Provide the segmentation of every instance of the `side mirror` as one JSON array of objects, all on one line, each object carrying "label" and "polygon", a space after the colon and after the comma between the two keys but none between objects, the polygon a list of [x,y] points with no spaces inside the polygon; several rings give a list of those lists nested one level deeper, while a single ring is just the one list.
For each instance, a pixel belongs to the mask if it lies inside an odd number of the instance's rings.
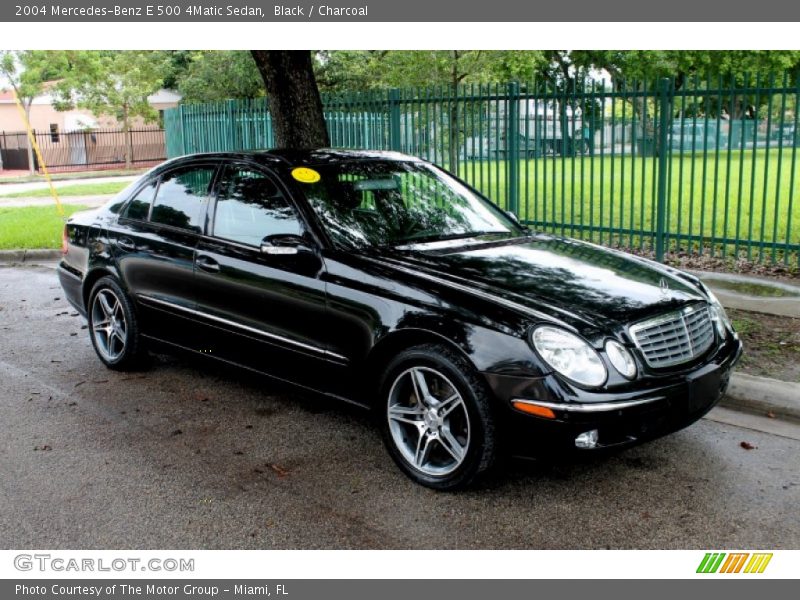
[{"label": "side mirror", "polygon": [[273,255],[296,255],[302,250],[309,250],[306,240],[303,236],[292,234],[275,234],[264,237],[260,247],[262,254]]}]

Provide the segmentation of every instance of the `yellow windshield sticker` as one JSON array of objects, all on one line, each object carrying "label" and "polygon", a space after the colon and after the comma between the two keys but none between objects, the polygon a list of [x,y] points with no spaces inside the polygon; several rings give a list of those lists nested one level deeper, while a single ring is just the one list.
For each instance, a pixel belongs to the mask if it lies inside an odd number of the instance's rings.
[{"label": "yellow windshield sticker", "polygon": [[298,181],[304,183],[314,183],[318,182],[321,178],[320,174],[315,170],[310,168],[302,167],[296,167],[291,172],[292,176]]}]

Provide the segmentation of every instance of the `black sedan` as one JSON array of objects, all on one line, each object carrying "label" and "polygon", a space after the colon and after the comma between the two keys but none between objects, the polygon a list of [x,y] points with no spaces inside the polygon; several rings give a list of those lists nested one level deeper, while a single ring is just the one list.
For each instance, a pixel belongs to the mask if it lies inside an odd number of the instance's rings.
[{"label": "black sedan", "polygon": [[466,184],[430,163],[396,153],[315,150],[191,155],[166,162],[146,174],[102,208],[74,215],[66,224],[59,276],[69,301],[88,319],[91,340],[99,357],[110,369],[139,368],[149,349],[187,351],[243,367],[374,410],[390,454],[404,472],[419,483],[442,490],[465,485],[494,464],[498,455],[555,456],[631,445],[686,427],[711,409],[724,391],[742,346],[718,300],[697,278],[669,267],[579,241],[531,231]]}]

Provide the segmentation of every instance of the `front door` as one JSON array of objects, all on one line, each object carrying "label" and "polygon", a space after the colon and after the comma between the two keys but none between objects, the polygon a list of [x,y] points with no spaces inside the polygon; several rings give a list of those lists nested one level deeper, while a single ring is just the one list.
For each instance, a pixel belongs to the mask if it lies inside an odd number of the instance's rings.
[{"label": "front door", "polygon": [[[198,292],[197,311],[205,325],[207,352],[229,360],[311,388],[327,387],[316,378],[339,359],[330,354],[323,341],[326,324],[325,286],[321,277],[325,267],[317,247],[290,200],[272,175],[248,164],[229,163],[221,173],[209,221],[209,234],[198,241],[195,259]],[[295,241],[291,246],[261,249],[263,242],[281,237]]]}]

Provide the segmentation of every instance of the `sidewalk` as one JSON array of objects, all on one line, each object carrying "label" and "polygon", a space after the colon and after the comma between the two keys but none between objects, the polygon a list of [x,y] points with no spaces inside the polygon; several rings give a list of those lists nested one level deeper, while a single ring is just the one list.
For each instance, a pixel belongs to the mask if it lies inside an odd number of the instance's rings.
[{"label": "sidewalk", "polygon": [[[714,293],[726,308],[743,310],[796,318],[800,318],[800,283],[797,286],[781,282],[775,282],[764,279],[735,274],[695,271],[689,271],[694,275],[698,276]],[[763,288],[774,288],[776,292],[785,294],[781,296],[754,295],[741,291],[737,291],[736,287],[746,290],[750,288],[757,290]]]},{"label": "sidewalk", "polygon": [[29,175],[29,170],[16,170],[4,169],[0,171],[0,185],[6,181],[11,180]]},{"label": "sidewalk", "polygon": [[[11,207],[51,206],[55,205],[53,197],[30,197],[4,198],[0,197],[0,208]],[[90,196],[67,196],[63,198],[59,198],[62,204],[83,205],[89,207],[97,207],[102,205],[114,195],[92,195]]]},{"label": "sidewalk", "polygon": [[[64,179],[53,180],[53,184],[56,190],[62,187],[69,186],[87,184],[95,184],[115,182],[129,182],[133,181],[139,177],[139,175],[126,175],[122,176],[115,176],[84,178]],[[0,194],[4,195],[13,194],[29,191],[48,189],[49,185],[45,180],[40,181],[20,183],[3,183],[0,187]],[[24,198],[15,198],[15,200],[24,200]]]},{"label": "sidewalk", "polygon": [[[691,271],[697,276],[710,288],[726,308],[730,308],[796,318],[800,318],[800,287],[789,284],[735,274]],[[725,397],[721,400],[721,405],[736,410],[791,420],[800,421],[800,383],[789,382],[763,377],[758,377],[741,373],[734,373]],[[744,289],[776,288],[776,292],[786,294],[780,297],[753,295],[737,291],[736,287]]]}]

